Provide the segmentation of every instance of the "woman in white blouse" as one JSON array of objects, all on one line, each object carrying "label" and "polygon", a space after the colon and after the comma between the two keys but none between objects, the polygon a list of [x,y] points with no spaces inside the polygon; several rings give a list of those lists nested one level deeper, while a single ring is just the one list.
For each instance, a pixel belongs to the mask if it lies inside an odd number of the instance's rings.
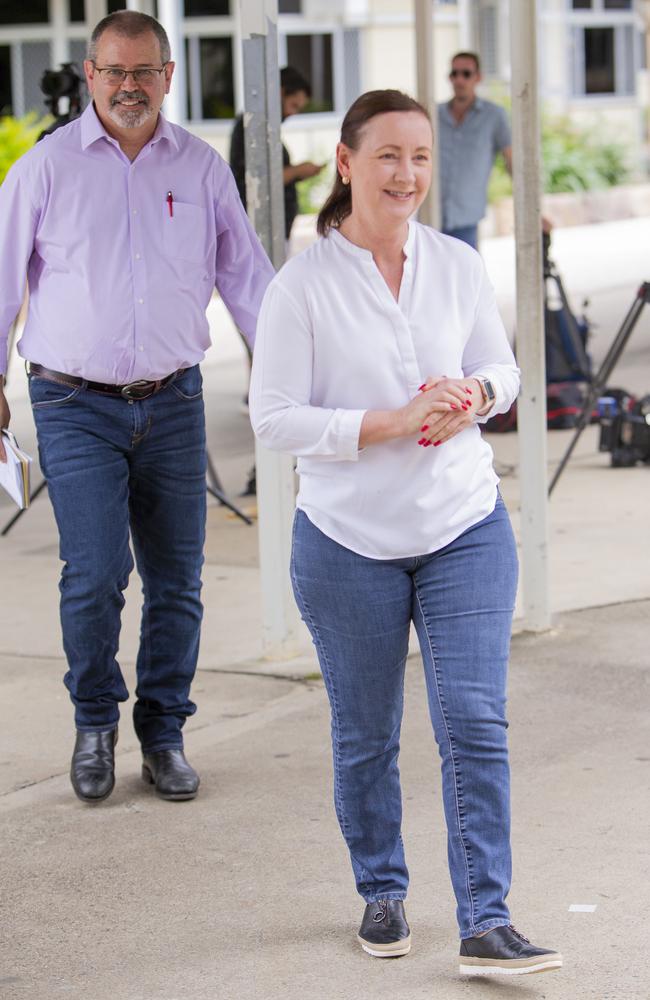
[{"label": "woman in white blouse", "polygon": [[255,432],[266,446],[297,455],[300,484],[293,538],[292,577],[296,600],[315,643],[331,706],[336,811],[349,850],[358,891],[367,904],[359,933],[363,950],[376,957],[404,955],[410,950],[410,933],[403,909],[409,881],[401,835],[401,803],[398,760],[405,666],[411,620],[415,623],[423,659],[431,718],[441,758],[450,873],[457,901],[461,972],[478,974],[535,972],[562,965],[558,953],[534,947],[511,926],[506,900],[511,878],[509,784],[505,710],[507,659],[517,580],[516,550],[507,513],[498,493],[491,452],[477,423],[509,408],[518,393],[519,374],[479,255],[465,244],[412,221],[430,186],[433,131],[425,109],[405,94],[389,90],[365,93],[350,107],[342,126],[334,188],[318,219],[319,241],[285,265],[268,287],[259,318],[249,406]]}]

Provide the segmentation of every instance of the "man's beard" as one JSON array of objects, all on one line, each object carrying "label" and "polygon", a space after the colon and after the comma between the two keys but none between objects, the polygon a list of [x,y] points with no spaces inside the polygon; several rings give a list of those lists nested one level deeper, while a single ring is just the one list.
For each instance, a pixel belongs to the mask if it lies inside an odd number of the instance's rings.
[{"label": "man's beard", "polygon": [[[153,116],[153,112],[148,97],[143,91],[127,92],[121,91],[111,99],[108,115],[117,124],[126,128],[136,128],[142,125]],[[143,101],[141,105],[130,107],[122,106],[120,102],[124,100],[134,100]]]}]

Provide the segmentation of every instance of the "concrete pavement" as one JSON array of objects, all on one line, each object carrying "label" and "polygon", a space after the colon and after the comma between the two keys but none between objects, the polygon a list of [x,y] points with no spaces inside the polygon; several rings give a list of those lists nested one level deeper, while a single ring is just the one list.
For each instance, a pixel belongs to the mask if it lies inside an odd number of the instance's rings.
[{"label": "concrete pavement", "polygon": [[[203,779],[200,795],[194,803],[172,804],[157,800],[139,778],[139,758],[126,707],[120,734],[117,790],[104,806],[87,809],[73,797],[67,776],[71,746],[71,709],[60,679],[64,669],[56,610],[57,544],[49,502],[43,496],[0,545],[0,704],[0,831],[1,843],[0,997],[13,1000],[67,997],[100,1000],[338,1000],[389,995],[399,999],[522,996],[543,1000],[647,1000],[650,990],[644,956],[650,901],[647,887],[648,753],[650,490],[648,469],[613,470],[595,447],[595,429],[588,429],[551,502],[551,568],[555,629],[543,636],[514,635],[510,695],[515,871],[511,901],[515,922],[539,943],[561,948],[567,962],[563,972],[505,983],[458,980],[453,902],[447,871],[437,759],[428,721],[420,663],[415,648],[409,662],[402,759],[405,805],[405,836],[413,881],[408,910],[415,944],[409,958],[381,963],[362,954],[354,940],[361,911],[333,812],[327,702],[307,640],[301,657],[281,665],[261,662],[256,533],[215,505],[210,507],[205,582],[206,616],[200,665],[194,691],[200,710],[187,726],[187,748]],[[556,233],[553,252],[572,298],[591,294],[593,318],[601,324],[592,349],[602,357],[640,282],[650,279],[648,222],[630,221]],[[228,325],[204,365],[211,449],[226,488],[232,495],[243,486],[252,456],[251,429],[237,408],[247,382],[243,352]],[[650,317],[644,315],[621,363],[618,381],[634,392],[650,391]],[[495,239],[482,248],[508,324],[512,315],[512,245]],[[505,498],[517,528],[518,494],[516,434],[493,438]],[[137,638],[139,586],[134,576],[127,597],[121,656],[131,690]],[[19,366],[9,387],[15,430],[23,447],[33,448],[33,429]],[[550,465],[562,454],[568,434],[555,431],[549,438]],[[595,912],[569,912],[572,904],[596,905]],[[224,324],[219,306],[211,306],[216,328]],[[12,511],[0,501],[0,521]]]}]

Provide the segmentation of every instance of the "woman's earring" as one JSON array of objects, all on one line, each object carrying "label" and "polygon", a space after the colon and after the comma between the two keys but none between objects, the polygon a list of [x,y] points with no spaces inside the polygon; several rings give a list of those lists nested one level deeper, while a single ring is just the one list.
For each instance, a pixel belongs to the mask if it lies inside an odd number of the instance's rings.
[{"label": "woman's earring", "polygon": [[350,184],[350,177],[348,176],[342,176],[341,179],[342,183],[346,186]]}]

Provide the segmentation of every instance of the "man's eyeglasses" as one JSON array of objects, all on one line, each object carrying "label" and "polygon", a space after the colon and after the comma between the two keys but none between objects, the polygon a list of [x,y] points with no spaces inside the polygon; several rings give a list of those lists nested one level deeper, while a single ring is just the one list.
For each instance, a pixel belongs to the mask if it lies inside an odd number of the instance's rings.
[{"label": "man's eyeglasses", "polygon": [[467,79],[471,78],[475,72],[474,70],[466,69],[453,69],[450,73],[450,78],[454,78],[461,77]]},{"label": "man's eyeglasses", "polygon": [[164,72],[167,62],[160,68],[140,68],[131,70],[127,70],[115,67],[99,67],[93,64],[96,71],[104,82],[110,85],[121,85],[125,80],[127,76],[131,76],[135,84],[149,85],[153,84],[159,75]]}]

